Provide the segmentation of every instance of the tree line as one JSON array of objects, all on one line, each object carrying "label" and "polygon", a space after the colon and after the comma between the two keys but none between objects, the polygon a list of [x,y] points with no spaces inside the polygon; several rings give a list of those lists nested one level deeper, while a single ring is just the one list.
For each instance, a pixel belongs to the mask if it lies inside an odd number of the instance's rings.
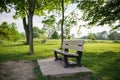
[{"label": "tree line", "polygon": [[90,33],[86,36],[85,36],[81,38],[86,39],[99,40],[120,40],[120,33],[116,31],[111,31],[109,32],[105,31],[101,31],[103,32],[94,33]]},{"label": "tree line", "polygon": [[[26,39],[26,36],[24,32],[20,33],[17,29],[17,27],[15,23],[8,24],[7,22],[4,22],[0,24],[0,39],[3,40],[16,41],[20,39]],[[54,30],[52,26],[51,29],[47,27],[45,27],[41,28],[41,29],[36,26],[34,26],[33,29],[33,38],[44,39],[48,38],[51,39],[60,39],[61,37],[61,36],[57,31],[55,28]],[[68,34],[70,33],[66,34],[67,35],[71,36]],[[67,38],[65,35],[64,38]]]},{"label": "tree line", "polygon": [[[15,23],[8,24],[7,22],[2,22],[4,23],[0,24],[0,38],[1,40],[5,40],[16,41],[20,39],[23,39],[27,38],[25,37],[25,33],[23,32],[24,33],[19,33],[17,29],[17,27]],[[61,38],[61,34],[55,29],[57,28],[53,29],[51,27],[52,31],[48,31],[51,30],[47,27],[48,28],[42,27],[41,29],[35,26],[33,28],[33,38],[44,39],[48,38],[51,39],[59,39]],[[111,31],[109,32],[105,31],[101,31],[103,32],[94,33],[90,33],[86,36],[80,37],[84,39],[101,40],[120,40],[120,33],[116,31]],[[71,36],[70,33],[70,28],[68,28],[69,33],[68,31],[68,33],[64,34],[64,39],[68,39],[75,38],[73,34]]]}]

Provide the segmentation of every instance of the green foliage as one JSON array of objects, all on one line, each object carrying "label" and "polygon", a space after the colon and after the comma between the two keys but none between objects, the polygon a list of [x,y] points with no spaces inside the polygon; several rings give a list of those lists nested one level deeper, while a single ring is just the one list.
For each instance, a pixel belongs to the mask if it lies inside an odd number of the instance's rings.
[{"label": "green foliage", "polygon": [[21,39],[25,39],[25,33],[23,31],[21,34],[20,32],[21,38]]},{"label": "green foliage", "polygon": [[114,25],[116,26],[113,26],[116,21],[118,21],[118,24],[120,19],[120,17],[119,19],[120,15],[119,17],[120,11],[119,13],[120,7],[120,0],[81,0],[78,5],[78,8],[83,11],[83,18],[85,21],[89,21],[88,25],[89,24],[90,25],[95,25],[93,24],[100,25],[108,24],[114,28],[114,29],[119,27],[120,25],[120,24]]},{"label": "green foliage", "polygon": [[49,27],[53,25],[55,23],[55,19],[54,15],[50,15],[50,16],[45,17],[43,21],[41,22],[44,24],[49,26]]},{"label": "green foliage", "polygon": [[0,13],[5,12],[9,13],[11,10],[5,5],[10,5],[8,4],[13,3],[11,1],[13,0],[7,0],[7,2],[4,1],[6,0],[0,0],[0,4],[1,2],[0,7]]},{"label": "green foliage", "polygon": [[120,38],[120,34],[119,36],[120,33],[118,33],[115,31],[111,33],[108,35],[108,36],[110,40],[119,40]]},{"label": "green foliage", "polygon": [[14,23],[12,23],[11,26],[11,32],[13,42],[14,41],[18,41],[16,40],[20,39],[21,36],[16,28],[16,24]]},{"label": "green foliage", "polygon": [[33,38],[39,38],[40,29],[37,27],[33,27]]},{"label": "green foliage", "polygon": [[52,39],[59,39],[59,35],[57,31],[54,31],[54,32],[51,36]]},{"label": "green foliage", "polygon": [[41,38],[41,40],[44,36],[45,37],[44,33],[45,35],[45,31],[41,29],[40,29],[37,27],[33,27],[33,38]]},{"label": "green foliage", "polygon": [[57,27],[55,27],[55,22],[56,20],[54,15],[52,15],[45,17],[42,21],[43,25],[44,25],[43,29],[45,30],[47,35],[48,35],[48,38],[50,38],[52,34],[53,34],[56,29],[57,31]]},{"label": "green foliage", "polygon": [[96,39],[96,35],[93,33],[89,33],[87,37],[87,39],[97,40]]},{"label": "green foliage", "polygon": [[82,37],[83,39],[87,39],[85,38],[90,39],[103,40],[120,40],[120,33],[116,31],[110,31],[109,33],[105,31],[101,31],[103,32],[94,33],[90,33],[86,36]]},{"label": "green foliage", "polygon": [[116,43],[120,43],[120,40],[115,40],[112,42]]},{"label": "green foliage", "polygon": [[5,40],[3,39],[10,40],[11,40],[11,34],[12,36],[11,31],[11,29],[8,24],[7,22],[3,22],[0,26],[0,39],[1,39]]},{"label": "green foliage", "polygon": [[96,34],[96,38],[99,40],[107,40],[108,39],[108,35],[106,31],[101,31],[103,32],[100,32]]},{"label": "green foliage", "polygon": [[19,39],[20,39],[21,36],[20,35],[16,28],[16,24],[14,23],[10,24],[10,26],[7,22],[3,22],[0,26],[0,39],[4,40],[8,40],[17,41]]}]

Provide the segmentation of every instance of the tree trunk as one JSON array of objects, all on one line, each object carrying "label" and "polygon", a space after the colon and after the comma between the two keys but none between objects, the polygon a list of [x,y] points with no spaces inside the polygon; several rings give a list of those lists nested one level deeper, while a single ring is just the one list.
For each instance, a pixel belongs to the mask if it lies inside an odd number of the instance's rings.
[{"label": "tree trunk", "polygon": [[29,44],[29,28],[27,23],[26,22],[26,17],[25,17],[21,20],[23,20],[23,24],[25,32],[26,38],[26,44]]},{"label": "tree trunk", "polygon": [[61,49],[62,47],[64,38],[64,34],[63,36],[64,32],[63,30],[64,18],[64,0],[62,0],[62,16],[61,29]]},{"label": "tree trunk", "polygon": [[28,18],[29,31],[29,39],[30,51],[30,52],[28,53],[33,54],[34,51],[33,46],[33,27],[32,29],[33,23],[32,25],[33,21],[33,17],[31,13],[29,13]]},{"label": "tree trunk", "polygon": [[34,13],[35,5],[36,0],[27,0],[28,2],[28,20],[29,34],[29,38],[30,52],[29,53],[30,55],[33,54],[34,51],[33,46],[33,17]]}]

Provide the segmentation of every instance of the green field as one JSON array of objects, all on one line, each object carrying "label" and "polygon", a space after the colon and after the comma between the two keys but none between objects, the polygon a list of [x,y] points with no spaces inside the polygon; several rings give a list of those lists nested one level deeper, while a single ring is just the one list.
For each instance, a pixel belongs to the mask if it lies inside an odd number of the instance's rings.
[{"label": "green field", "polygon": [[[92,42],[86,41],[84,45],[84,48],[82,60],[82,64],[87,67],[93,71],[92,80],[120,80],[120,43],[116,43],[112,41],[90,41]],[[35,60],[49,57],[53,57],[53,50],[59,48],[60,46],[60,40],[46,40],[48,41],[44,44],[42,44],[41,45],[40,40],[35,40],[34,43],[34,54],[32,55],[27,55],[27,54],[29,51],[29,46],[24,44],[24,40],[23,42],[22,40],[17,42],[4,41],[0,41],[0,62],[3,62],[11,60]]]}]

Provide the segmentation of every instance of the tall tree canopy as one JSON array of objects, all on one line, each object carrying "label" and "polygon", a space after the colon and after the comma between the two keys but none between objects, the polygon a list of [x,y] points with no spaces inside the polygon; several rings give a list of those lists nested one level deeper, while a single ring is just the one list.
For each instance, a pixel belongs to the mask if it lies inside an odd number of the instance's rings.
[{"label": "tall tree canopy", "polygon": [[[96,24],[96,25],[100,25],[109,24],[111,26],[113,26],[113,29],[116,29],[120,27],[120,0],[80,0],[78,6],[79,9],[83,11],[83,20],[88,21],[90,22],[87,24],[91,25]],[[113,24],[116,23],[116,25]]]}]

